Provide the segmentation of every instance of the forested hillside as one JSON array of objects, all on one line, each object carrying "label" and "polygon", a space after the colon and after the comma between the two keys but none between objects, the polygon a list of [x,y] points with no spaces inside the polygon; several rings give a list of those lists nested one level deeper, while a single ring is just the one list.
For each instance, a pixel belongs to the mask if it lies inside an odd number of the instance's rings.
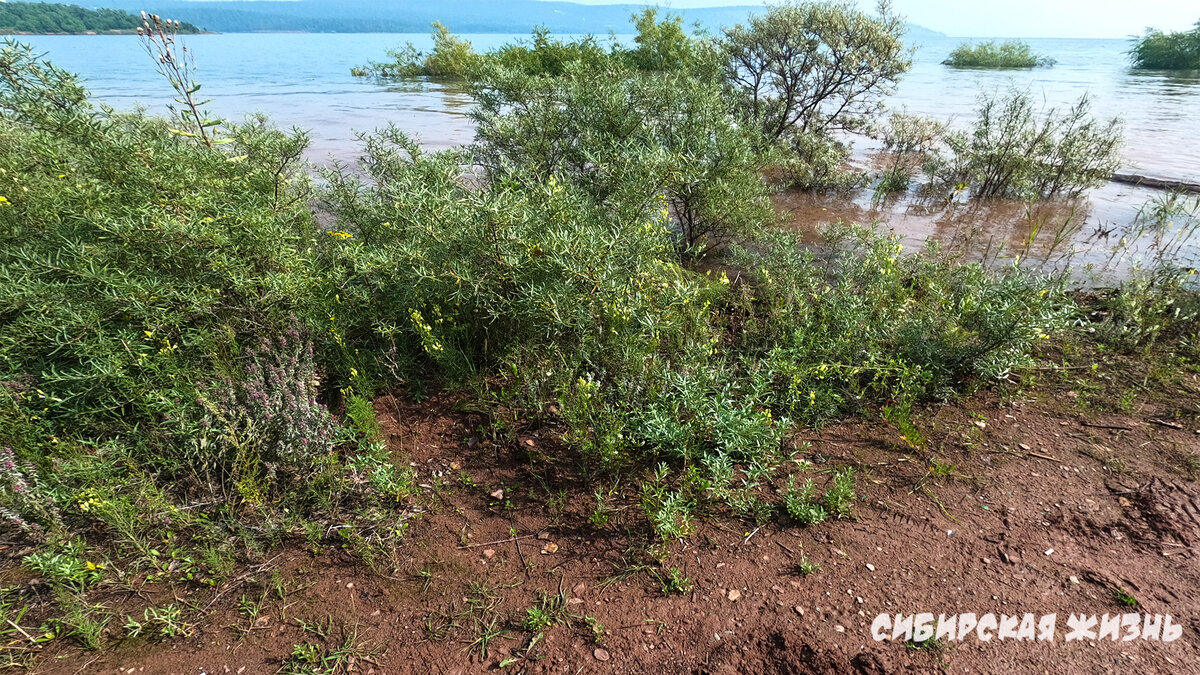
[{"label": "forested hillside", "polygon": [[[0,3],[0,34],[50,34],[100,32],[135,32],[142,21],[137,15],[114,9],[89,10],[79,6],[53,3],[17,2]],[[200,29],[189,23],[182,23],[180,33],[197,33]]]}]

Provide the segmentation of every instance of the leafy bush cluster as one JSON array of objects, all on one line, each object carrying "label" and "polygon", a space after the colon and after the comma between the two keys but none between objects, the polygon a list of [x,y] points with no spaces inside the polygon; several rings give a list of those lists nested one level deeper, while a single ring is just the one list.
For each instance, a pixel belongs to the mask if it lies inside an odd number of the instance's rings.
[{"label": "leafy bush cluster", "polygon": [[967,131],[952,131],[944,137],[948,152],[928,164],[926,169],[935,180],[946,186],[969,187],[974,197],[1015,197],[1029,199],[1062,195],[1070,197],[1107,182],[1120,164],[1120,152],[1123,142],[1123,124],[1120,118],[1104,120],[1092,117],[1090,99],[1085,95],[1066,110],[1036,111],[1031,92],[1014,90],[1003,96],[981,94],[973,127]]},{"label": "leafy bush cluster", "polygon": [[345,437],[324,407],[335,392],[318,386],[324,357],[311,348],[335,349],[321,333],[297,329],[297,321],[319,326],[325,283],[315,268],[331,238],[316,227],[309,205],[311,183],[300,160],[306,137],[280,132],[261,119],[223,126],[222,139],[204,138],[180,116],[173,121],[111,111],[92,104],[76,79],[36,57],[29,48],[10,43],[0,53],[0,379],[0,446],[12,449],[14,465],[0,489],[0,507],[47,532],[87,524],[108,526],[135,549],[148,552],[163,526],[199,522],[179,507],[204,503],[209,514],[238,513],[244,505],[275,513],[282,506],[303,514],[349,485],[333,446]]},{"label": "leafy bush cluster", "polygon": [[1029,44],[1019,40],[1009,40],[1002,43],[988,41],[975,45],[964,43],[955,48],[943,63],[952,67],[963,68],[1021,69],[1052,66],[1056,63],[1055,59],[1034,53]]},{"label": "leafy bush cluster", "polygon": [[434,22],[432,31],[433,49],[423,52],[410,43],[399,50],[387,52],[392,61],[354,68],[352,75],[391,78],[425,77],[437,80],[460,81],[474,79],[482,68],[497,66],[516,70],[529,75],[562,76],[569,63],[594,68],[630,68],[646,72],[678,71],[701,67],[705,59],[712,56],[711,45],[688,34],[680,17],[667,15],[660,22],[657,9],[649,8],[632,18],[638,33],[633,47],[626,47],[614,42],[606,48],[592,35],[569,41],[553,38],[547,30],[540,27],[534,30],[530,42],[517,41],[485,54],[476,53],[469,42],[452,34],[441,22]]},{"label": "leafy bush cluster", "polygon": [[1136,40],[1129,53],[1130,58],[1135,68],[1159,70],[1200,70],[1200,22],[1197,22],[1196,27],[1189,31],[1172,32],[1168,33],[1149,28],[1144,35]]},{"label": "leafy bush cluster", "polygon": [[855,186],[862,177],[844,170],[849,148],[834,136],[839,131],[864,129],[882,109],[881,102],[912,63],[901,42],[905,25],[885,2],[876,17],[847,2],[783,3],[715,37],[700,33],[688,34],[680,17],[667,15],[660,20],[657,10],[647,9],[632,18],[637,34],[630,47],[613,42],[607,49],[591,36],[567,42],[551,38],[545,30],[535,30],[531,43],[515,43],[485,54],[475,54],[469,45],[435,23],[433,50],[426,55],[411,45],[391,54],[394,62],[353,69],[354,74],[393,77],[426,77],[458,80],[492,90],[502,72],[504,78],[557,78],[570,72],[628,80],[632,74],[657,74],[675,77],[654,83],[664,93],[679,85],[723,90],[719,97],[727,115],[750,138],[757,153],[785,166],[793,181],[805,188],[845,188]]}]

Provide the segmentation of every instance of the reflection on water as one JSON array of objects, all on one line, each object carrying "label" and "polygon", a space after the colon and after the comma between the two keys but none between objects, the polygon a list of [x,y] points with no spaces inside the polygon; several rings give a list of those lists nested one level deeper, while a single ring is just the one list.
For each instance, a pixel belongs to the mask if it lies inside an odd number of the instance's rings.
[{"label": "reflection on water", "polygon": [[1162,191],[1112,183],[1094,192],[1090,198],[1055,200],[1031,203],[1008,199],[961,201],[903,196],[880,200],[867,191],[852,196],[791,191],[783,192],[775,198],[778,209],[785,214],[786,224],[814,238],[825,224],[840,222],[873,224],[899,234],[908,246],[921,246],[927,241],[937,241],[947,252],[991,264],[1005,264],[1019,260],[1047,271],[1070,271],[1081,285],[1106,285],[1126,277],[1135,269],[1164,261],[1187,267],[1200,266],[1200,197],[1181,198],[1177,209],[1157,219],[1145,205],[1163,201]]}]

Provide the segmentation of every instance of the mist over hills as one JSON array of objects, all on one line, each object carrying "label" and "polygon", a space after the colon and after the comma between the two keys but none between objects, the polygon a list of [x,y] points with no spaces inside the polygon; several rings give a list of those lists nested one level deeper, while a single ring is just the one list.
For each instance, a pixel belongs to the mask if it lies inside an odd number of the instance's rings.
[{"label": "mist over hills", "polygon": [[[595,5],[529,0],[446,0],[439,2],[424,0],[361,0],[354,2],[339,0],[303,0],[281,1],[244,0],[222,2],[166,0],[94,0],[80,4],[89,7],[108,7],[136,12],[143,9],[219,32],[297,31],[306,32],[427,32],[432,21],[441,21],[457,33],[527,33],[537,26],[544,26],[554,33],[631,33],[630,16],[644,8],[643,4]],[[669,10],[683,16],[688,23],[698,23],[710,30],[743,22],[751,13],[764,11],[762,6],[731,6],[727,7]],[[936,36],[941,34],[913,25],[911,37]]]}]

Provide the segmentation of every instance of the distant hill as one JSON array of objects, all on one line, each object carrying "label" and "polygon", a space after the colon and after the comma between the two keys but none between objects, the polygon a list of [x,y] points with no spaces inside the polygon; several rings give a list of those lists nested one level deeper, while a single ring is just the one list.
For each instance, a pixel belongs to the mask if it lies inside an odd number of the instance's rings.
[{"label": "distant hill", "polygon": [[[94,11],[74,5],[36,2],[6,2],[0,0],[0,34],[71,34],[96,33],[134,33],[141,24],[140,16],[116,9],[103,8]],[[180,33],[192,33],[199,32],[196,26],[186,23],[180,27]]]},{"label": "distant hill", "polygon": [[[85,4],[137,11],[146,9],[170,18],[191,22],[217,32],[292,31],[317,32],[382,32],[425,33],[433,21],[441,21],[457,33],[525,33],[540,25],[556,33],[632,33],[629,17],[644,7],[646,3],[618,5],[584,5],[567,2],[545,2],[533,0],[355,0],[319,0],[214,2],[198,0],[92,0]],[[732,6],[714,8],[670,10],[681,15],[690,23],[696,22],[711,30],[744,22],[750,14],[763,11],[763,6]],[[933,32],[915,26],[923,34]]]}]

